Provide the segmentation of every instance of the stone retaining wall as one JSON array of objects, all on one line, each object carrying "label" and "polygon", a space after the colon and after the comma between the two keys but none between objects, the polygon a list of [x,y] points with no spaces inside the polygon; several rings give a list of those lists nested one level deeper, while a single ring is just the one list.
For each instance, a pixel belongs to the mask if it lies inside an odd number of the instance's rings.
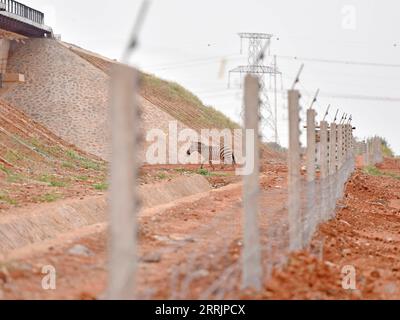
[{"label": "stone retaining wall", "polygon": [[[79,148],[107,160],[110,156],[108,105],[109,83],[110,79],[108,75],[55,40],[49,39],[29,39],[24,44],[18,43],[13,46],[12,53],[9,58],[8,67],[9,72],[21,73],[25,75],[25,83],[15,86],[3,95],[3,99],[11,103],[48,128],[66,141],[75,145]],[[145,136],[149,130],[155,128],[160,129],[167,134],[170,120],[175,122],[174,118],[148,101],[140,97],[140,101],[143,107],[143,127]],[[187,128],[184,124],[178,122],[178,131]],[[140,157],[145,161],[143,152]],[[146,143],[145,148],[150,144]]]}]

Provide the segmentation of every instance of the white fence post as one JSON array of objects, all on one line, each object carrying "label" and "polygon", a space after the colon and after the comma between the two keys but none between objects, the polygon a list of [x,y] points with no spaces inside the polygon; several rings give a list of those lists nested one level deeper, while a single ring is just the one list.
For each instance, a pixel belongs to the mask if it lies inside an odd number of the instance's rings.
[{"label": "white fence post", "polygon": [[304,226],[305,226],[305,237],[303,237],[304,242],[308,244],[315,230],[317,217],[316,216],[315,206],[316,202],[315,186],[316,170],[316,128],[315,123],[316,113],[314,109],[307,109],[307,152],[306,156],[307,184],[307,209]]},{"label": "white fence post", "polygon": [[325,121],[321,121],[320,126],[320,140],[321,146],[320,150],[321,154],[320,153],[321,163],[321,178],[324,179],[328,177],[329,170],[328,163],[328,123]]},{"label": "white fence post", "polygon": [[302,240],[302,225],[300,207],[301,196],[300,191],[301,191],[300,172],[301,168],[300,143],[300,130],[299,126],[300,120],[300,110],[299,101],[300,95],[297,90],[289,90],[288,94],[289,116],[289,151],[288,156],[289,186],[289,234],[289,251],[295,251],[301,249],[303,245]]},{"label": "white fence post", "polygon": [[329,200],[330,204],[330,208],[331,214],[334,214],[336,206],[337,196],[337,186],[339,182],[337,178],[338,177],[337,172],[337,126],[334,122],[330,124],[329,135],[329,169],[330,191],[330,198]]},{"label": "white fence post", "polygon": [[339,172],[342,167],[343,163],[343,125],[339,124],[337,127],[337,166]]},{"label": "white fence post", "polygon": [[329,173],[330,175],[334,175],[336,173],[337,169],[337,127],[336,123],[331,123],[329,133],[330,146],[329,151],[330,158],[329,159]]},{"label": "white fence post", "polygon": [[348,158],[348,127],[345,123],[343,126],[343,133],[344,137],[343,141],[344,145],[343,149],[344,157],[343,159],[345,163]]},{"label": "white fence post", "polygon": [[326,198],[328,191],[328,176],[329,172],[328,161],[328,123],[325,121],[320,121],[320,157],[321,161],[320,170],[320,179],[321,191],[320,189],[322,199],[321,203],[320,222],[325,221],[328,214],[328,202]]},{"label": "white fence post", "polygon": [[259,149],[259,130],[260,112],[259,93],[260,87],[258,78],[248,75],[245,77],[245,91],[244,95],[245,111],[245,129],[253,130],[254,134],[254,149],[251,154],[250,147],[247,143],[246,134],[244,136],[244,144],[246,152],[246,161],[250,161],[250,156],[254,162],[254,169],[250,175],[244,175],[244,186],[243,190],[244,196],[244,237],[243,260],[243,269],[242,288],[253,288],[257,290],[261,290],[262,282],[261,247],[260,242],[258,218],[259,206],[259,169],[260,163],[259,158],[260,154]]},{"label": "white fence post", "polygon": [[137,88],[137,71],[130,67],[116,64],[111,82],[111,129],[112,143],[110,199],[110,229],[109,252],[109,262],[108,299],[118,299],[125,300],[134,298],[136,263],[137,265],[136,242],[136,235],[137,231],[136,222],[136,217],[139,207],[136,190],[136,183],[138,163],[140,114],[136,96]]}]

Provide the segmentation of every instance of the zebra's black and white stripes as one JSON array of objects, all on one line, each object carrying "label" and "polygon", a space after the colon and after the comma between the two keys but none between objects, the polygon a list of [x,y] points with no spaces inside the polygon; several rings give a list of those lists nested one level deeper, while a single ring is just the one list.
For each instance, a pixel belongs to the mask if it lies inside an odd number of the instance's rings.
[{"label": "zebra's black and white stripes", "polygon": [[[200,142],[193,142],[187,152],[187,155],[191,155],[195,152],[197,152],[203,156],[205,160],[209,162],[210,166],[214,169],[214,163],[220,164],[223,166],[226,164],[230,164],[234,166],[236,165],[235,155],[231,147],[225,145],[219,146],[221,147],[209,146]],[[203,168],[204,164],[202,161],[201,168]]]}]

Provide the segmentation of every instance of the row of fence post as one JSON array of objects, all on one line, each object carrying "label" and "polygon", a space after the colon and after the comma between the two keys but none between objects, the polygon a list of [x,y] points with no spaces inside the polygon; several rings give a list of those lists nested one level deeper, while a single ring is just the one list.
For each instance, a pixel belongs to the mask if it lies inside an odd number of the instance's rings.
[{"label": "row of fence post", "polygon": [[[339,124],[322,121],[316,126],[316,112],[311,108],[307,112],[306,178],[303,182],[301,171],[302,163],[302,153],[300,139],[300,92],[291,89],[288,93],[289,121],[288,186],[289,252],[307,247],[317,225],[333,215],[337,199],[342,197],[344,185],[354,168],[354,148],[353,129],[350,124]],[[137,171],[139,166],[138,159],[140,115],[136,98],[137,90],[137,74],[135,70],[122,66],[116,68],[116,75],[113,79],[111,99],[112,146],[110,208],[110,273],[107,296],[111,299],[128,299],[133,297],[137,254],[136,242],[137,234],[136,220],[139,207],[136,188]],[[247,139],[243,138],[247,157],[252,157],[254,161],[254,169],[252,173],[244,177],[243,199],[244,215],[243,231],[244,235],[242,287],[260,289],[262,284],[263,276],[258,216],[259,212],[259,177],[260,173],[259,130],[260,123],[259,78],[248,75],[245,81],[245,129],[254,130],[255,144],[250,156],[248,152]],[[306,208],[302,208],[302,196],[305,192],[307,196]],[[320,171],[317,175],[317,166]]]},{"label": "row of fence post", "polygon": [[[301,173],[301,156],[302,152],[300,146],[300,108],[299,101],[300,93],[296,90],[290,90],[288,94],[289,112],[289,121],[288,184],[289,197],[288,204],[289,232],[289,251],[302,249],[307,247],[319,223],[325,221],[334,215],[337,200],[342,197],[344,185],[349,176],[354,169],[354,147],[353,128],[351,124],[339,124],[322,121],[317,125],[316,120],[316,112],[312,109],[307,110],[307,144],[305,153],[306,157],[306,177],[304,182]],[[302,195],[305,195],[306,204],[302,207]]]},{"label": "row of fence post", "polygon": [[[289,143],[288,162],[288,211],[289,229],[288,233],[289,243],[288,251],[292,252],[306,248],[319,224],[334,216],[337,200],[342,197],[345,183],[354,169],[354,147],[353,128],[351,124],[339,124],[322,121],[316,125],[316,112],[312,109],[307,110],[306,178],[304,182],[301,174],[302,162],[302,151],[300,139],[300,93],[296,90],[289,90],[288,95]],[[263,278],[261,257],[261,250],[258,231],[259,226],[257,222],[259,185],[259,169],[256,165],[254,172],[249,176],[244,178],[244,231],[243,268],[242,287],[260,289]],[[245,82],[245,128],[258,130],[259,100],[259,93],[257,88],[258,78],[251,76],[247,76]],[[304,208],[302,200],[304,193],[307,199]],[[253,155],[257,157],[257,151]],[[248,155],[246,146],[246,157]]]},{"label": "row of fence post", "polygon": [[373,166],[382,162],[383,160],[382,140],[378,137],[374,137],[369,139],[358,144],[359,146],[359,153],[363,155],[363,161],[364,165],[369,166]]}]

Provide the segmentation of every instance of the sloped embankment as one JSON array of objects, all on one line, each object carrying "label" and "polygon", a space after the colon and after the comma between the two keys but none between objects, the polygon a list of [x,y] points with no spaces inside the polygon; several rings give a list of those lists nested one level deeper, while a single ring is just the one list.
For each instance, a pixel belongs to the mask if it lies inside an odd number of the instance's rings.
[{"label": "sloped embankment", "polygon": [[104,73],[52,39],[30,39],[15,45],[8,62],[8,71],[21,73],[25,75],[25,83],[12,88],[4,95],[3,99],[19,108],[35,120],[44,125],[63,139],[86,151],[103,158],[110,153],[108,139],[108,97],[109,79]]},{"label": "sloped embankment", "polygon": [[96,187],[102,186],[106,177],[106,164],[101,159],[81,151],[58,137],[39,123],[31,119],[23,112],[1,100],[0,101],[0,210],[33,202],[52,202],[58,199],[68,197],[79,197],[97,192]]},{"label": "sloped embankment", "polygon": [[[10,72],[19,72],[26,75],[26,83],[12,88],[4,95],[4,99],[22,110],[34,119],[44,125],[65,140],[88,152],[107,160],[110,156],[110,149],[109,138],[110,130],[108,117],[109,113],[108,100],[110,76],[102,70],[101,66],[111,62],[102,60],[93,54],[91,59],[84,59],[64,44],[52,39],[30,39],[24,44],[17,44],[9,60],[8,68]],[[170,121],[176,121],[174,117],[160,109],[147,100],[141,99],[141,103],[143,107],[143,127],[144,131],[155,128],[167,133]],[[188,127],[178,121],[178,131]]]},{"label": "sloped embankment", "polygon": [[[212,107],[204,105],[200,99],[177,83],[164,80],[148,74],[142,73],[141,91],[140,92],[142,98],[141,102],[145,109],[145,118],[146,116],[146,107],[149,106],[158,109],[158,113],[166,113],[173,119],[179,120],[180,128],[185,126],[198,131],[202,129],[226,129],[234,129],[241,127],[222,113]],[[97,68],[110,75],[112,69],[112,65],[119,62],[101,56],[97,54],[70,44],[63,43],[66,47]],[[264,145],[263,147],[263,154],[266,159],[280,162],[284,160],[284,154],[274,151]]]},{"label": "sloped embankment", "polygon": [[[142,73],[142,79],[141,96],[151,103],[181,122],[187,126],[197,130],[205,128],[231,128],[229,129],[239,128],[239,125],[220,112],[213,108],[205,106],[195,95],[176,83],[163,80],[151,75]],[[112,60],[70,44],[64,44],[72,51],[110,76],[112,65],[117,62]]]}]

